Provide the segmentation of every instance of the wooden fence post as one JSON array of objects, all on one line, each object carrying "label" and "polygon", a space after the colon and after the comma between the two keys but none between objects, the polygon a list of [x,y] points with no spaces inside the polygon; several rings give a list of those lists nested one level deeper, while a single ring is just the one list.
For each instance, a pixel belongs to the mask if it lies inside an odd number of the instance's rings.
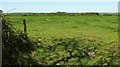
[{"label": "wooden fence post", "polygon": [[23,19],[24,30],[25,38],[27,37],[27,32],[26,21],[27,20]]}]

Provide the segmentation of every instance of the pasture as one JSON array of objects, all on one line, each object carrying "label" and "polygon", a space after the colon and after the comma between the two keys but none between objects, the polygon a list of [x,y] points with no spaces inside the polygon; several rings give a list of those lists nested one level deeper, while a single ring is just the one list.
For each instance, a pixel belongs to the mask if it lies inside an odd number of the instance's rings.
[{"label": "pasture", "polygon": [[[116,57],[117,56],[117,52],[118,34],[118,20],[117,16],[101,16],[103,15],[98,16],[92,15],[94,16],[89,15],[87,16],[83,15],[77,16],[56,16],[58,15],[47,16],[38,15],[40,16],[31,15],[33,16],[25,16],[19,15],[21,16],[15,15],[17,16],[9,16],[11,15],[7,16],[11,22],[14,28],[19,29],[23,31],[23,22],[22,24],[23,19],[26,19],[27,29],[28,36],[35,41],[39,40],[40,39],[43,45],[42,46],[45,48],[52,46],[52,48],[47,50],[42,48],[39,48],[35,51],[31,53],[31,56],[39,62],[39,64],[45,63],[48,64],[62,64],[60,65],[66,64],[64,65],[71,64],[80,64],[82,63],[83,65],[86,64],[90,65],[91,64],[101,64],[105,65],[110,64],[118,64],[117,61],[118,61]],[[85,52],[91,53],[91,51],[96,52],[95,57],[87,57],[86,53]],[[80,61],[77,59],[80,59],[79,55],[79,51],[83,52],[83,57]],[[67,44],[67,47],[64,47],[63,43]],[[71,50],[72,51],[72,55],[68,52]],[[64,39],[65,38],[70,38],[70,40],[68,39]],[[53,40],[52,42],[52,39],[56,39],[58,40]],[[112,59],[111,57],[108,57],[112,55]],[[38,44],[42,45],[40,43],[37,44],[40,45]],[[59,38],[64,38],[62,39]],[[66,58],[67,60],[64,59]],[[110,63],[113,62],[115,63]],[[75,37],[75,41],[74,39]],[[71,42],[72,40],[72,44]],[[80,45],[79,43],[80,41]],[[41,62],[40,60],[41,58]],[[82,38],[82,41],[81,40]],[[54,41],[56,42],[53,42]],[[82,43],[82,46],[81,44]],[[60,44],[62,45],[59,45]],[[53,49],[55,50],[52,50]],[[102,58],[104,59],[101,59]],[[80,62],[81,60],[81,63]]]},{"label": "pasture", "polygon": [[13,26],[18,29],[23,30],[23,25],[22,20],[25,18],[26,19],[28,35],[33,38],[40,37],[44,39],[48,39],[54,36],[57,37],[74,37],[83,36],[89,38],[93,38],[100,39],[105,42],[107,42],[116,41],[117,43],[118,37],[118,20],[117,16],[9,16],[9,18],[11,21]]}]

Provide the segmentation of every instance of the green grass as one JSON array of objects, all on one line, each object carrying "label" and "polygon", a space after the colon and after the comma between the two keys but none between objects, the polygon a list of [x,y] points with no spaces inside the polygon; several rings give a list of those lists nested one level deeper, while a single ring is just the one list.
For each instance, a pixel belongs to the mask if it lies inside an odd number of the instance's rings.
[{"label": "green grass", "polygon": [[92,38],[100,39],[105,42],[117,41],[118,39],[118,33],[117,28],[118,30],[117,16],[10,16],[10,20],[14,23],[12,23],[15,28],[23,30],[23,26],[22,21],[24,17],[27,21],[27,27],[28,35],[33,38],[39,37],[47,39],[53,37],[51,36],[60,37],[74,37],[81,36],[85,37]]},{"label": "green grass", "polygon": [[[103,64],[101,63],[107,64],[105,63],[116,62],[112,64],[118,64],[116,59],[119,59],[115,56],[118,56],[117,50],[118,36],[118,20],[117,16],[8,16],[13,26],[14,27],[23,31],[23,25],[22,20],[25,18],[27,22],[27,30],[28,36],[34,40],[41,38],[42,42],[42,46],[46,47],[44,48],[46,49],[43,48],[36,49],[36,51],[32,52],[31,56],[35,59],[41,64],[40,60],[43,60],[44,57],[44,62],[46,62],[48,64],[52,64],[56,62],[59,59],[70,57],[69,51],[68,53],[67,50],[71,49],[73,50],[72,54],[79,54],[79,50],[75,50],[78,49],[82,49],[84,55],[84,50],[88,51],[88,52],[90,51],[86,49],[88,49],[92,50],[96,52],[96,56],[92,58],[90,57],[85,56],[85,58],[81,59],[82,63],[85,64],[91,65],[92,64]],[[78,57],[68,59],[69,62],[60,61],[59,64],[78,64],[80,63],[76,61],[78,61],[80,57],[76,56]],[[51,41],[52,37],[54,41],[54,38],[59,39],[54,42]],[[51,45],[53,47],[51,49],[45,50],[50,47]],[[51,50],[55,47],[55,51],[53,51]],[[65,42],[67,45],[67,47],[64,46]],[[114,57],[110,58],[111,55],[114,55]],[[61,38],[63,38],[63,41],[61,41]],[[74,40],[75,37],[78,40]],[[96,47],[98,49],[93,49]],[[68,38],[68,39],[64,39],[64,38]],[[72,39],[69,40],[69,37],[70,38]],[[73,48],[74,46],[75,48],[74,50]],[[41,45],[39,42],[38,45],[40,44]],[[76,43],[76,47],[75,45]],[[102,56],[102,60],[101,59]],[[100,62],[102,61],[102,63]],[[60,44],[62,45],[59,45]],[[65,48],[67,49],[64,49]],[[51,59],[53,60],[50,60]],[[114,59],[116,60],[113,60]]]}]

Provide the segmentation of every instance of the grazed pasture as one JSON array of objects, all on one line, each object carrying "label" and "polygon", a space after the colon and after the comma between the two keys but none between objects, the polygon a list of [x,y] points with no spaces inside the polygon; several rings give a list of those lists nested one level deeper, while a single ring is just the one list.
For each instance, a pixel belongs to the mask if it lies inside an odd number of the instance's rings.
[{"label": "grazed pasture", "polygon": [[[117,62],[118,60],[114,57],[119,56],[117,54],[118,33],[118,20],[117,16],[81,16],[83,15],[77,16],[53,16],[55,15],[49,16],[44,16],[38,15],[40,16],[36,16],[32,15],[34,16],[8,16],[11,21],[12,25],[17,29],[23,30],[23,25],[22,20],[25,18],[27,22],[27,32],[29,37],[35,41],[40,40],[42,43],[42,47],[44,47],[44,49],[42,48],[37,49],[36,51],[32,52],[31,56],[37,60],[41,65],[43,63],[41,62],[48,64],[81,64],[78,62],[82,61],[81,63],[84,64],[110,64],[112,63],[110,62],[115,62],[111,64],[118,64]],[[86,51],[88,54],[92,52],[92,51],[95,52],[95,57],[87,57],[86,54],[87,56]],[[79,61],[77,60],[80,59],[79,55],[76,56],[76,54],[79,54],[79,51],[83,52],[83,59],[82,59]],[[69,48],[72,52],[72,56],[69,52]],[[64,47],[64,44],[67,44],[66,47]],[[41,43],[38,43],[38,45],[41,45]],[[112,59],[111,57],[108,57],[112,55]],[[51,49],[48,48],[51,46]],[[42,61],[43,59],[44,57],[44,61]],[[67,61],[65,60],[63,59],[67,59]],[[59,38],[63,38],[64,39],[61,39]],[[68,38],[68,39],[65,39],[64,38]],[[73,45],[78,44],[75,46]],[[54,50],[54,51],[52,50],[53,48]],[[73,43],[70,42],[72,41]],[[75,41],[74,39],[75,37]],[[85,49],[85,53],[84,51]],[[85,59],[84,57],[85,55]],[[59,45],[60,44],[62,45]],[[49,50],[46,50],[47,49]],[[116,54],[113,54],[114,53]],[[114,61],[113,59],[114,58]]]},{"label": "grazed pasture", "polygon": [[10,20],[11,20],[13,25],[15,28],[23,30],[23,25],[22,21],[24,17],[27,21],[27,26],[28,34],[29,36],[34,38],[39,37],[47,39],[53,37],[53,36],[58,37],[71,37],[84,36],[84,37],[100,39],[106,42],[116,41],[118,40],[117,36],[118,38],[118,23],[117,16],[10,16]]}]

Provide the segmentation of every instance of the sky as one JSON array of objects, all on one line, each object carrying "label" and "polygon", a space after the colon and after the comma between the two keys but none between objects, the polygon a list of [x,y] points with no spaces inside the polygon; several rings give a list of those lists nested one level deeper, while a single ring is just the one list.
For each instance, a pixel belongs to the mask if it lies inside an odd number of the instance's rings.
[{"label": "sky", "polygon": [[1,0],[1,2],[118,2],[120,0]]},{"label": "sky", "polygon": [[[57,11],[66,12],[118,12],[118,0],[108,0],[110,1],[106,0],[102,0],[104,1],[99,0],[95,1],[96,0],[91,0],[91,2],[89,2],[90,0],[89,1],[85,0],[84,1],[82,0],[83,1],[77,0],[72,1],[74,0],[72,0],[68,2],[64,0],[60,0],[60,2],[55,2],[57,1],[53,0],[50,2],[47,0],[42,1],[38,0],[40,1],[34,0],[35,1],[32,0],[30,1],[22,0],[16,0],[18,1],[11,0],[13,1],[7,0],[3,0],[5,1],[0,2],[0,10],[1,8],[4,12],[5,13],[10,12],[8,13],[21,12],[35,12],[39,13],[41,12],[43,13],[48,12],[46,13],[53,12],[59,12]],[[31,1],[32,1],[34,1],[32,3]]]}]

